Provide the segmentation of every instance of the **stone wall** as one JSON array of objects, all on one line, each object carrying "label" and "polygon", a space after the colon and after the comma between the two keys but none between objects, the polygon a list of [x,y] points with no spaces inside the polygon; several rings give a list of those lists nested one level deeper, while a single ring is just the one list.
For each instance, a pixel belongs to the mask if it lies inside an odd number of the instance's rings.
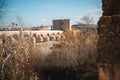
[{"label": "stone wall", "polygon": [[114,15],[119,15],[120,13],[120,0],[102,0],[102,4],[103,16],[108,16],[111,15],[109,16]]},{"label": "stone wall", "polygon": [[98,55],[97,60],[98,64],[99,80],[120,80],[120,75],[119,77],[120,71],[120,64],[119,66],[120,62],[120,0],[102,0],[102,2],[103,6],[102,4],[103,15],[100,19],[98,23],[99,27],[98,28],[99,39],[98,44]]},{"label": "stone wall", "polygon": [[100,19],[99,24],[98,22],[99,27],[98,29],[99,37],[98,52],[100,54],[98,60],[100,62],[106,63],[105,62],[109,63],[113,62],[111,63],[120,63],[120,15],[114,15],[112,16],[102,16]]},{"label": "stone wall", "polygon": [[99,80],[120,80],[120,64],[99,64],[98,67],[99,76]]}]

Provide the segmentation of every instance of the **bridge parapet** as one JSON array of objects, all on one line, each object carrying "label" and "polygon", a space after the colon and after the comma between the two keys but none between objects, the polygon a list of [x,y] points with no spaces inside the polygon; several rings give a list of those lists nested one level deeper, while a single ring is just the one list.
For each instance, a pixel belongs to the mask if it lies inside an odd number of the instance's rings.
[{"label": "bridge parapet", "polygon": [[[34,43],[38,43],[52,41],[56,41],[57,39],[57,41],[61,40],[62,37],[63,39],[63,31],[55,30],[51,31],[23,31],[23,36],[26,37],[32,37],[32,42]],[[18,31],[0,31],[0,36],[4,35],[5,34],[7,36],[11,36],[16,39],[19,37],[20,39],[20,32]]]}]

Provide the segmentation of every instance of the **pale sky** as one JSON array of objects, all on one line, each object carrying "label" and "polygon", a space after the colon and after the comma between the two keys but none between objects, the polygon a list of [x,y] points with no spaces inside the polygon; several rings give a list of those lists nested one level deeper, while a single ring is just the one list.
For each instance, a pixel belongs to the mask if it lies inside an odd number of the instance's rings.
[{"label": "pale sky", "polygon": [[24,23],[31,26],[48,25],[52,25],[52,20],[55,19],[71,19],[73,24],[75,24],[75,23],[80,21],[80,17],[81,18],[84,16],[88,15],[93,17],[94,19],[94,21],[96,24],[99,18],[102,14],[101,7],[101,0],[7,0],[7,11],[5,15],[4,16],[4,20],[9,23],[12,22],[16,21],[17,17],[21,17],[22,18]]}]

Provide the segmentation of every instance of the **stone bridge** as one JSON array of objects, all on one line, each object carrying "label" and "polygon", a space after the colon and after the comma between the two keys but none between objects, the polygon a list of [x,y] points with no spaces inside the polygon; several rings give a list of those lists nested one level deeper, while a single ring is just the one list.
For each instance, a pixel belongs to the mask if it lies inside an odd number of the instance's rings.
[{"label": "stone bridge", "polygon": [[11,41],[15,40],[12,38],[18,37],[22,37],[20,38],[25,37],[32,37],[33,39],[33,43],[38,43],[52,41],[59,41],[65,38],[64,33],[63,35],[63,31],[57,30],[43,30],[39,31],[21,31],[23,32],[19,31],[0,31],[0,36],[4,35],[4,34],[9,37]]}]

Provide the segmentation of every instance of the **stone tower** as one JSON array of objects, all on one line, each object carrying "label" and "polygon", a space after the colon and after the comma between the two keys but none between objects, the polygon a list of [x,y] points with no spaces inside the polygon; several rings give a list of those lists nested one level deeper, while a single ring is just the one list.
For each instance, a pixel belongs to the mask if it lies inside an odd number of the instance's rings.
[{"label": "stone tower", "polygon": [[98,59],[97,57],[98,66],[99,80],[120,80],[120,0],[102,0],[102,6],[103,14],[98,23],[99,26],[98,31],[99,38],[98,45]]},{"label": "stone tower", "polygon": [[71,20],[69,19],[61,19],[57,20],[53,20],[53,30],[60,30],[67,31],[71,30]]}]

